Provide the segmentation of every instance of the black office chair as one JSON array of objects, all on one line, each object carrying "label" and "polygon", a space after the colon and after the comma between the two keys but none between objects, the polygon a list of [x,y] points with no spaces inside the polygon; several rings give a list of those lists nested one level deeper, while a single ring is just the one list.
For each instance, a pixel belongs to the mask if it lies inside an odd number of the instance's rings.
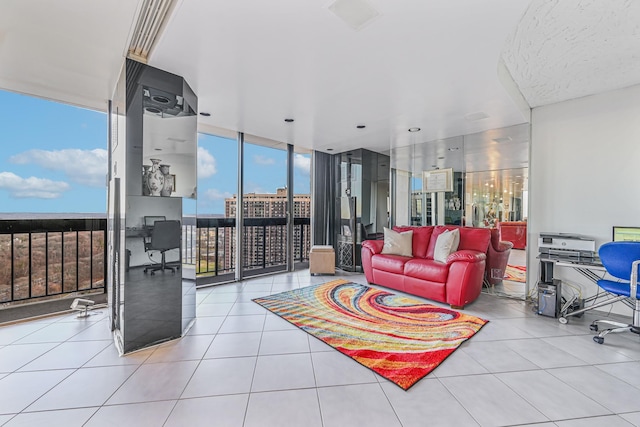
[{"label": "black office chair", "polygon": [[[638,270],[640,263],[640,242],[611,242],[602,245],[599,250],[599,257],[608,274],[620,280],[613,280],[601,279],[597,281],[598,286],[608,292],[613,297],[602,303],[612,303],[618,301],[623,301],[633,309],[633,324],[627,324],[610,320],[596,320],[590,325],[591,331],[600,331],[598,335],[593,337],[594,341],[600,344],[604,343],[604,336],[609,333],[630,332],[640,335],[640,294],[638,290]],[[601,330],[600,324],[612,325],[612,328]]]},{"label": "black office chair", "polygon": [[157,271],[171,270],[173,273],[180,268],[180,262],[175,265],[169,265],[166,263],[165,256],[166,251],[173,249],[178,249],[180,253],[181,241],[181,228],[180,221],[176,220],[170,220],[166,221],[155,221],[151,236],[151,241],[145,244],[145,251],[159,251],[161,254],[161,262],[156,264],[145,267],[144,272],[145,274],[150,271],[152,275]]}]

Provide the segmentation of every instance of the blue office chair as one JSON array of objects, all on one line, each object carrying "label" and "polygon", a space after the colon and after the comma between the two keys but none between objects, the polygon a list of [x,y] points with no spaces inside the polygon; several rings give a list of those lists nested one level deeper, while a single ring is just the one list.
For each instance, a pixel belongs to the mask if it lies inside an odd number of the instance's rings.
[{"label": "blue office chair", "polygon": [[[633,309],[633,324],[626,324],[610,320],[595,320],[590,326],[591,330],[601,332],[593,338],[596,343],[600,344],[604,343],[604,336],[608,334],[629,331],[640,335],[640,294],[638,290],[638,270],[640,263],[640,242],[611,242],[602,245],[599,250],[599,257],[608,274],[618,279],[617,281],[613,280],[601,279],[597,281],[598,286],[616,297],[607,301],[610,302],[623,301]],[[602,323],[613,327],[604,330],[600,329]]]}]

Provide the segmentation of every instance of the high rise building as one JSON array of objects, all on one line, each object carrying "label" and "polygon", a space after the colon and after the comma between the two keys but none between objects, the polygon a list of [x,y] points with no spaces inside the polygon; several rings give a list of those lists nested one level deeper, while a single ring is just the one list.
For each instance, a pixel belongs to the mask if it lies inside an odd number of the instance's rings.
[{"label": "high rise building", "polygon": [[[282,219],[281,223],[274,225],[263,224],[246,226],[244,230],[244,242],[243,257],[245,269],[261,268],[286,264],[286,232],[287,188],[278,188],[276,193],[248,193],[243,196],[244,219],[257,218]],[[294,259],[300,259],[301,253],[308,254],[311,242],[310,232],[307,226],[294,226]],[[294,218],[310,218],[311,198],[309,194],[298,194],[293,196],[294,204]],[[233,269],[234,245],[234,229],[226,228],[225,232],[224,269]],[[225,217],[232,218],[236,216],[237,198],[235,194],[232,198],[225,198]]]}]

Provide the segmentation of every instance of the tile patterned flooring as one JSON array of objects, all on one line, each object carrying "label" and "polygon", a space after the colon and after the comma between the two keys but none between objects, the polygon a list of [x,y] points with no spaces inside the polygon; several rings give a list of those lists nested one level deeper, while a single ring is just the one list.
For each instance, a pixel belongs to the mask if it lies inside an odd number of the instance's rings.
[{"label": "tile patterned flooring", "polygon": [[[464,311],[490,320],[489,324],[451,355],[442,365],[406,392],[250,301],[256,297],[332,280],[331,276],[310,276],[307,270],[197,290],[198,318],[188,335],[179,340],[119,358],[111,341],[106,311],[84,320],[65,315],[0,327],[0,426],[200,426],[245,427],[442,426],[640,426],[640,338],[628,334],[608,335],[604,345],[594,343],[588,325],[595,316],[590,313],[563,326],[554,319],[537,316],[521,301],[484,294]],[[362,274],[340,273],[336,276],[366,284]]]}]

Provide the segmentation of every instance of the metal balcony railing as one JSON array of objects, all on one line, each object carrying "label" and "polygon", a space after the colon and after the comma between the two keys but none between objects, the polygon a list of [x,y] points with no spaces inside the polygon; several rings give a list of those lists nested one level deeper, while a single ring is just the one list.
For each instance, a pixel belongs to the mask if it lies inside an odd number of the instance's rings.
[{"label": "metal balcony railing", "polygon": [[97,218],[85,219],[44,219],[0,220],[0,278],[0,303],[34,301],[57,295],[94,290],[104,290],[106,274],[106,219]]},{"label": "metal balcony railing", "polygon": [[[106,245],[107,219],[103,218],[53,219],[38,219],[0,220],[0,304],[5,304],[38,301],[61,295],[105,290],[107,250]],[[183,234],[182,263],[196,265],[196,274],[200,277],[222,276],[232,274],[235,269],[235,219],[185,217],[182,224]],[[243,269],[252,275],[286,268],[286,218],[245,218]],[[294,218],[294,262],[308,262],[310,247],[310,218]]]},{"label": "metal balcony railing", "polygon": [[[275,271],[286,268],[286,249],[287,243],[285,218],[244,218],[243,247],[243,270],[255,274],[263,272]],[[196,274],[201,276],[218,276],[233,273],[236,268],[235,240],[236,224],[235,218],[197,218],[198,238]],[[294,262],[302,263],[308,261],[310,248],[310,218],[299,218],[294,218]]]}]

